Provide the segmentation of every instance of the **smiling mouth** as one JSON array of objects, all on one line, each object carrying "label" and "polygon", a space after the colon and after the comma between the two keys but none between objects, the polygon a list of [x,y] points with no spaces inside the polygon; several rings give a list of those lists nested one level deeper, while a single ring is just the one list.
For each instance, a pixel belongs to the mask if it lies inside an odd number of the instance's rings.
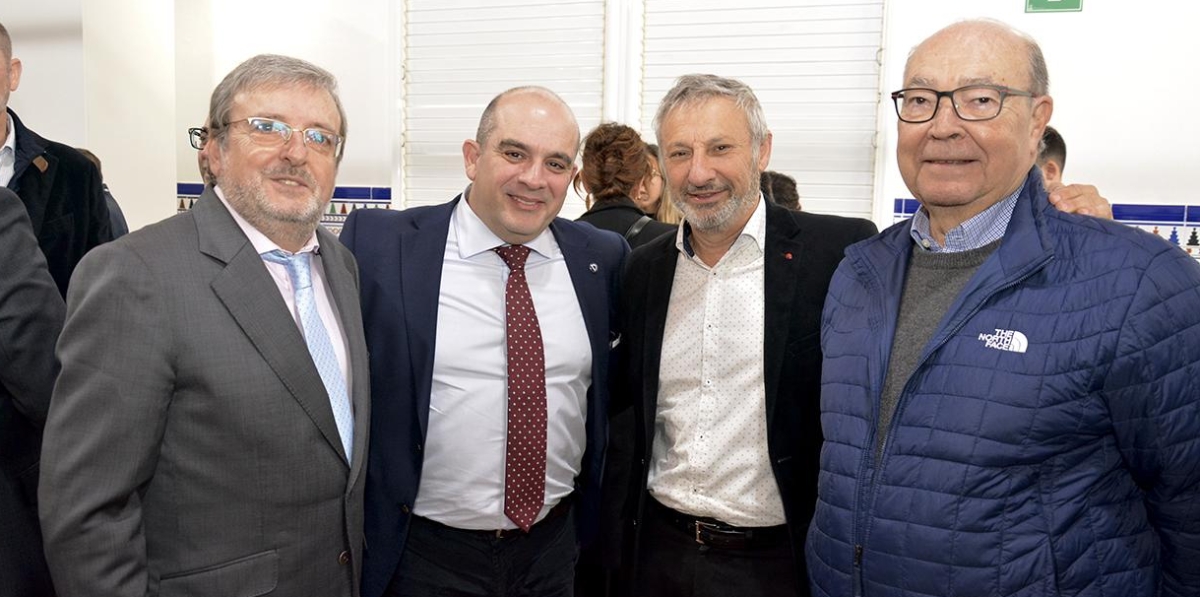
[{"label": "smiling mouth", "polygon": [[511,194],[507,194],[508,198],[517,204],[519,207],[527,209],[533,209],[542,205],[542,202],[537,200],[533,200]]},{"label": "smiling mouth", "polygon": [[943,159],[939,160],[935,159],[936,160],[926,160],[927,164],[928,163],[939,165],[962,165],[974,162],[976,160],[961,159],[963,160],[949,160]]}]

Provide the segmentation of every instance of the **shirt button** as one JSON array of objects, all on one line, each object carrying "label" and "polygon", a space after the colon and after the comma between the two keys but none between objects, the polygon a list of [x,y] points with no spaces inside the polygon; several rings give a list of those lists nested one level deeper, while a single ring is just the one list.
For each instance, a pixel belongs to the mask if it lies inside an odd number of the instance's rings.
[{"label": "shirt button", "polygon": [[338,555],[338,560],[339,564],[344,565],[350,564],[351,558],[351,554],[347,551],[343,551]]}]

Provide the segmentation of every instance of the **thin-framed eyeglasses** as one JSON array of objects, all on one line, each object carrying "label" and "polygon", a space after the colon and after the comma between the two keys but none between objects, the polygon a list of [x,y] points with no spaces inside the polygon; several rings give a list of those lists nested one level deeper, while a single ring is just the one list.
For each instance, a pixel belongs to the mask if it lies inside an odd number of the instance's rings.
[{"label": "thin-framed eyeglasses", "polygon": [[961,119],[967,121],[984,121],[996,118],[1001,113],[1005,99],[1010,96],[1034,97],[1034,93],[997,85],[969,85],[949,91],[941,91],[925,88],[907,88],[890,93],[897,115],[901,121],[915,124],[927,122],[933,119],[936,115],[943,97],[949,98],[955,114]]},{"label": "thin-framed eyeglasses", "polygon": [[[251,117],[227,122],[222,126],[231,126],[237,124],[245,124],[248,128],[250,140],[259,146],[274,147],[280,146],[290,141],[293,132],[300,132],[303,143],[311,150],[323,155],[340,158],[342,153],[344,139],[339,135],[327,130],[319,128],[300,129],[278,120],[262,117]],[[214,132],[203,129],[189,129],[189,133],[192,137],[192,145],[196,148],[196,131],[203,135],[211,136]],[[200,148],[207,139],[201,136]]]}]

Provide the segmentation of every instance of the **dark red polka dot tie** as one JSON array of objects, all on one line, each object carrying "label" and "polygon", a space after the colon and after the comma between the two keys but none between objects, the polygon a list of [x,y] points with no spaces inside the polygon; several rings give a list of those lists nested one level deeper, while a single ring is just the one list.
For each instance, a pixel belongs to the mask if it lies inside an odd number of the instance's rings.
[{"label": "dark red polka dot tie", "polygon": [[545,357],[541,332],[526,278],[525,265],[530,249],[522,244],[494,248],[511,270],[506,287],[506,334],[508,387],[504,514],[527,533],[544,505],[547,434],[547,405],[545,375]]}]

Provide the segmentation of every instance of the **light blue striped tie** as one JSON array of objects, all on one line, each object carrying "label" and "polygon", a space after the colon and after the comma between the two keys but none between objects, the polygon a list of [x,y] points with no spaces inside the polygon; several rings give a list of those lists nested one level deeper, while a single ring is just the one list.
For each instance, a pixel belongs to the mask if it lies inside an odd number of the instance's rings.
[{"label": "light blue striped tie", "polygon": [[280,250],[274,250],[261,255],[263,259],[285,266],[291,279],[296,306],[299,313],[308,350],[321,378],[328,395],[335,420],[348,461],[352,458],[353,434],[353,418],[345,381],[328,333],[319,315],[312,286],[311,273],[311,252],[290,255]]}]

